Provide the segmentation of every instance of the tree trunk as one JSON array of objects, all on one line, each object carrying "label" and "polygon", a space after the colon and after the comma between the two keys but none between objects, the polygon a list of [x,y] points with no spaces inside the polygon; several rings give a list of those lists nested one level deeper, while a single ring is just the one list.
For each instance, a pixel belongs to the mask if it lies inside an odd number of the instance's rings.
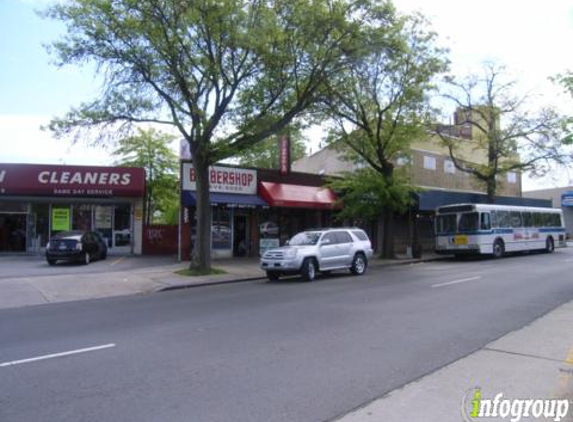
[{"label": "tree trunk", "polygon": [[[390,206],[385,207],[383,210],[382,220],[383,228],[382,249],[380,257],[384,259],[390,259],[394,258],[394,239],[393,234],[394,212]],[[389,186],[393,184],[393,175],[394,167],[392,163],[386,160],[382,165],[382,171],[381,173],[387,181]]]},{"label": "tree trunk", "polygon": [[193,248],[190,267],[192,269],[202,271],[210,271],[211,267],[211,207],[209,195],[209,176],[208,171],[209,165],[207,160],[201,157],[201,153],[193,155],[193,166],[195,171],[196,183],[196,236]]},{"label": "tree trunk", "polygon": [[486,184],[487,192],[487,202],[490,204],[495,204],[497,186],[497,182],[494,175],[493,179],[488,179]]},{"label": "tree trunk", "polygon": [[393,218],[394,214],[392,210],[386,209],[383,213],[382,224],[383,222],[383,229],[382,248],[380,257],[384,259],[390,259],[394,258],[393,225]]}]

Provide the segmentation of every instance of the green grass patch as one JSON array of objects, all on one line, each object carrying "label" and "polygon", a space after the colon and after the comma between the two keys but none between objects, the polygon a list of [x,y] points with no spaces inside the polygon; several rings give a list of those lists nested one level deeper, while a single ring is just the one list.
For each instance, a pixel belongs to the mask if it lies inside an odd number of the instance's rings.
[{"label": "green grass patch", "polygon": [[191,276],[189,277],[198,276],[213,275],[226,274],[226,271],[216,268],[211,268],[211,270],[209,271],[200,270],[192,269],[184,269],[176,271],[174,272],[177,274],[184,276]]}]

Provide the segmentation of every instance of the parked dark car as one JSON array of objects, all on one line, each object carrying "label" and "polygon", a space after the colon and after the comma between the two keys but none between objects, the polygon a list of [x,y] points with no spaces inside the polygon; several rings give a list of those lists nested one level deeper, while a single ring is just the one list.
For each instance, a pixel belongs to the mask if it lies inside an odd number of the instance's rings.
[{"label": "parked dark car", "polygon": [[87,265],[93,260],[100,259],[105,259],[107,256],[107,246],[99,234],[91,231],[70,231],[59,233],[51,238],[46,247],[46,257],[47,261],[50,265],[54,265],[58,261],[72,261],[81,262]]}]

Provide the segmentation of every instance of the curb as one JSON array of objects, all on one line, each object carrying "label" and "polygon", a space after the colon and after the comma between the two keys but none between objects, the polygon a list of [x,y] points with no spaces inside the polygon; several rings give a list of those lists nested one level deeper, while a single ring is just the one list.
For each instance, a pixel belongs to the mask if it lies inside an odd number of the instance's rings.
[{"label": "curb", "polygon": [[260,280],[266,279],[266,277],[252,277],[236,279],[228,280],[224,280],[208,281],[192,284],[187,284],[175,286],[169,286],[161,288],[155,290],[155,292],[163,292],[176,290],[189,289],[197,287],[213,286],[214,285],[228,284],[244,282]]},{"label": "curb", "polygon": [[395,262],[391,262],[373,266],[369,265],[372,268],[384,267],[389,266],[396,266],[413,264],[417,264],[426,262],[430,262],[442,260],[447,259],[452,257],[447,255],[446,255],[444,256],[440,256],[431,258],[423,259],[424,258],[416,259],[399,261]]},{"label": "curb", "polygon": [[[237,283],[260,280],[265,280],[267,276],[262,276],[258,277],[250,277],[228,280],[224,280],[206,281],[198,283],[164,287],[155,290],[155,292],[162,292],[203,287],[216,285]],[[416,264],[441,260],[448,258],[448,256],[442,256],[433,258],[423,259],[409,260],[386,263],[369,267],[373,268],[381,268],[390,266],[394,266]]]}]

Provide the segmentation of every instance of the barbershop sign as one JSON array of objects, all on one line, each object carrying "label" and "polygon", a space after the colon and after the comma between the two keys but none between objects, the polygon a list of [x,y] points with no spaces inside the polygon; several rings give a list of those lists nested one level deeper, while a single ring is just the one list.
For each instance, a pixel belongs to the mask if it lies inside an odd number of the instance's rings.
[{"label": "barbershop sign", "polygon": [[[241,194],[256,194],[257,190],[257,175],[256,170],[229,167],[215,166],[209,167],[209,176],[210,192],[215,192]],[[196,191],[196,180],[194,168],[191,163],[183,163],[183,173],[182,177],[183,183],[183,190],[192,191]]]},{"label": "barbershop sign", "polygon": [[142,168],[103,167],[43,165],[19,164],[0,164],[0,195],[35,195],[58,196],[109,197],[117,196],[130,197],[140,197],[144,195],[145,181],[145,174]]}]

